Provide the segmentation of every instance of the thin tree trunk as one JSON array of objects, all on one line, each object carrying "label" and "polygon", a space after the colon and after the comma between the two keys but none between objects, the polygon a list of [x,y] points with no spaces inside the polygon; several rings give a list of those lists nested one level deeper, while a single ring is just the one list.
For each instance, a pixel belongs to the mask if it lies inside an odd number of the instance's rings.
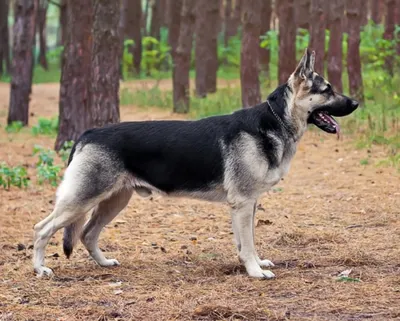
[{"label": "thin tree trunk", "polygon": [[[272,12],[272,5],[271,0],[265,0],[262,2],[261,17],[261,26],[260,35],[265,35],[270,29],[271,18]],[[269,77],[269,70],[270,54],[270,50],[267,48],[263,48],[259,47],[259,60],[261,68],[264,71],[266,76]],[[260,42],[262,41],[261,39]]]},{"label": "thin tree trunk", "polygon": [[244,3],[244,1],[249,1],[247,0],[235,0],[235,4],[232,17],[230,21],[230,25],[228,29],[229,35],[229,37],[235,36],[237,34],[239,27],[241,23],[242,6]]},{"label": "thin tree trunk", "polygon": [[309,21],[313,21],[310,17],[310,10],[311,0],[296,0],[295,2],[296,22],[296,26],[299,28],[307,29],[308,30],[310,26]]},{"label": "thin tree trunk", "polygon": [[119,122],[120,118],[119,107],[119,73],[120,53],[119,44],[119,31],[118,27],[119,21],[119,5],[118,1],[112,0],[94,0],[93,42],[91,64],[91,82],[89,103],[93,109],[93,119],[95,127],[101,127],[106,124]]},{"label": "thin tree trunk", "polygon": [[9,35],[8,21],[9,5],[9,0],[0,0],[0,75],[2,75],[4,70],[4,65],[5,63],[6,73],[10,73],[10,58]]},{"label": "thin tree trunk", "polygon": [[57,46],[61,46],[65,45],[67,37],[68,30],[67,25],[68,16],[67,9],[67,1],[69,0],[62,0],[60,1],[59,14],[59,24],[57,38]]},{"label": "thin tree trunk", "polygon": [[344,14],[344,0],[330,0],[329,7],[329,13],[330,11],[329,20],[330,36],[328,54],[328,78],[330,82],[333,86],[336,91],[341,93],[343,91],[342,82],[342,72],[343,66],[342,62],[343,58],[342,47],[342,41],[343,37],[342,30],[342,18]]},{"label": "thin tree trunk", "polygon": [[349,86],[350,94],[362,104],[364,103],[363,84],[361,67],[360,50],[360,40],[361,18],[361,7],[365,1],[359,0],[353,0],[351,1],[346,1],[346,15],[349,33],[348,40],[347,65],[348,74],[349,78]]},{"label": "thin tree trunk", "polygon": [[[395,20],[395,24],[396,26],[400,26],[400,0],[396,0],[396,9]],[[398,32],[397,35],[397,39],[396,52],[399,57],[400,55],[400,35]]]},{"label": "thin tree trunk", "polygon": [[229,36],[230,38],[229,29],[231,24],[232,16],[231,18],[232,12],[232,0],[226,0],[225,4],[224,13],[224,47],[227,48],[228,46]]},{"label": "thin tree trunk", "polygon": [[147,31],[148,15],[150,7],[150,0],[146,0],[145,4],[145,8],[144,13],[142,16],[142,23],[143,35],[146,36],[147,36],[148,32]]},{"label": "thin tree trunk", "polygon": [[[167,22],[169,19],[167,18],[168,12],[168,5],[170,4],[166,3],[170,1],[164,0],[159,0],[159,5],[158,16],[160,27],[166,27],[168,26]],[[175,1],[177,0],[173,0]]]},{"label": "thin tree trunk", "polygon": [[240,73],[241,77],[241,86],[242,104],[243,108],[250,107],[260,103],[261,99],[259,77],[258,79],[259,63],[259,42],[261,19],[262,0],[255,0],[251,1],[247,1],[243,2],[243,18],[242,22],[243,26]]},{"label": "thin tree trunk", "polygon": [[89,94],[91,61],[92,39],[91,35],[93,16],[93,8],[91,0],[86,1],[78,0],[69,0],[66,15],[67,20],[64,25],[66,34],[64,39],[65,43],[63,65],[61,75],[59,111],[59,130],[55,145],[55,150],[60,150],[66,141],[76,141],[84,131],[95,126],[92,117],[93,109],[89,102]]},{"label": "thin tree trunk", "polygon": [[219,14],[220,10],[220,6],[221,0],[213,0],[213,2],[209,4],[210,8],[210,11],[208,16],[210,28],[210,48],[209,46],[210,54],[210,58],[207,75],[207,93],[213,93],[217,91],[217,73],[219,65],[218,58],[218,37],[220,20],[220,16]]},{"label": "thin tree trunk", "polygon": [[176,52],[175,63],[173,67],[173,88],[174,112],[181,113],[185,113],[189,112],[190,104],[190,83],[189,78],[190,64],[194,30],[195,26],[195,0],[183,0],[178,45]]},{"label": "thin tree trunk", "polygon": [[[394,35],[396,19],[396,0],[386,0],[386,6],[385,25],[385,29],[383,37],[384,39],[392,41],[394,39]],[[394,75],[394,56],[392,55],[388,55],[385,59],[385,68],[391,77],[392,76]]]},{"label": "thin tree trunk", "polygon": [[124,78],[123,66],[124,62],[124,49],[125,35],[126,21],[128,14],[127,10],[128,8],[128,4],[129,0],[121,0],[120,7],[119,31],[120,41],[120,64],[119,66],[120,80],[123,80]]},{"label": "thin tree trunk", "polygon": [[37,6],[37,0],[16,0],[14,9],[15,17],[15,21],[13,31],[13,50],[11,87],[9,108],[8,121],[8,125],[14,121],[21,121],[24,125],[28,125],[29,113],[29,104],[32,85],[32,67],[33,59],[32,50],[33,40],[35,33],[35,22]]},{"label": "thin tree trunk", "polygon": [[315,69],[319,74],[324,75],[324,68],[325,46],[325,24],[324,5],[324,0],[311,0],[311,6],[310,43],[310,50],[314,50],[319,57],[315,63]]},{"label": "thin tree trunk", "polygon": [[152,3],[152,12],[150,30],[150,36],[158,40],[160,40],[160,30],[161,22],[159,18],[160,14],[160,4],[161,0],[153,0]]},{"label": "thin tree trunk", "polygon": [[215,66],[216,52],[216,28],[215,24],[210,21],[212,16],[215,20],[215,11],[218,11],[219,5],[219,1],[213,1],[212,3],[207,0],[197,0],[196,7],[196,46],[195,50],[196,70],[196,93],[198,97],[205,97],[208,92],[212,92],[213,79],[216,78],[216,70]]},{"label": "thin tree trunk", "polygon": [[169,45],[171,48],[171,54],[173,62],[174,64],[175,62],[175,56],[178,44],[181,19],[181,14],[183,1],[181,0],[170,0],[168,3],[169,7],[168,8],[168,12],[170,16],[168,20],[169,22],[169,26],[168,41]]},{"label": "thin tree trunk", "polygon": [[380,24],[382,21],[382,15],[381,4],[382,0],[370,0],[369,2],[370,4],[371,18],[375,24]]},{"label": "thin tree trunk", "polygon": [[288,80],[291,74],[296,68],[296,28],[294,10],[294,0],[281,0],[275,4],[277,4],[277,9],[279,21],[279,51],[278,74],[278,79],[280,84],[286,83]]},{"label": "thin tree trunk", "polygon": [[46,70],[48,70],[47,53],[47,36],[46,25],[47,19],[46,15],[47,15],[48,4],[47,0],[39,0],[39,5],[37,15],[37,29],[39,36],[39,56],[38,60],[40,65]]},{"label": "thin tree trunk", "polygon": [[142,49],[142,42],[141,29],[142,13],[141,0],[128,0],[128,2],[125,33],[128,39],[133,39],[134,43],[130,48],[130,52],[132,53],[133,57],[133,69],[129,71],[139,76],[141,71]]}]

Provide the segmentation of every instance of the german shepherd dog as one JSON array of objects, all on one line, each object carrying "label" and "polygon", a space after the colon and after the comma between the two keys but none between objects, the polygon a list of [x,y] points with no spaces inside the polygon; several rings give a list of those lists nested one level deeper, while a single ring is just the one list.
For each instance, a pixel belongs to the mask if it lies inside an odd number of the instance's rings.
[{"label": "german shepherd dog", "polygon": [[[260,260],[254,245],[254,221],[256,202],[260,195],[278,183],[287,172],[299,141],[305,132],[308,124],[313,124],[326,132],[339,134],[339,125],[332,116],[345,116],[350,114],[359,106],[357,101],[335,92],[330,84],[314,71],[315,54],[307,49],[298,66],[286,83],[280,86],[262,103],[253,107],[239,110],[229,115],[216,116],[194,121],[156,121],[126,122],[88,130],[76,142],[71,152],[64,178],[57,191],[55,208],[53,212],[34,227],[34,269],[38,276],[51,275],[53,271],[44,265],[45,249],[49,240],[57,230],[64,228],[64,252],[68,258],[79,238],[93,259],[101,266],[115,266],[120,264],[116,259],[107,259],[98,246],[99,233],[109,223],[125,208],[134,192],[142,196],[148,196],[154,193],[170,196],[187,197],[228,203],[231,208],[232,226],[240,260],[244,265],[249,277],[270,279],[276,276],[271,271],[261,268],[274,266],[270,260]],[[86,221],[86,214],[91,212],[90,220]]]}]

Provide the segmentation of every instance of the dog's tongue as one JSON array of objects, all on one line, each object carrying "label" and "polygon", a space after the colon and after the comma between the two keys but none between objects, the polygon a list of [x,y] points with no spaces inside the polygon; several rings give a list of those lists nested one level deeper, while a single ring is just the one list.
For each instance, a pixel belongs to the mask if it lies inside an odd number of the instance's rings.
[{"label": "dog's tongue", "polygon": [[325,121],[327,121],[332,124],[335,128],[336,130],[337,138],[339,141],[340,137],[340,127],[339,125],[334,118],[327,114],[323,114],[322,117]]}]

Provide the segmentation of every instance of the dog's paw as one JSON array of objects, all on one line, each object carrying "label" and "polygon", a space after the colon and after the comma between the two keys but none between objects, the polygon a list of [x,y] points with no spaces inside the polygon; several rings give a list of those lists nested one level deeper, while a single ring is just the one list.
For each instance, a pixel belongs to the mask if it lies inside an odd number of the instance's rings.
[{"label": "dog's paw", "polygon": [[257,263],[262,267],[273,267],[275,266],[274,263],[269,260],[265,259],[266,260],[259,260]]},{"label": "dog's paw", "polygon": [[266,279],[271,279],[276,277],[274,273],[268,270],[262,270],[263,278]]},{"label": "dog's paw", "polygon": [[46,276],[50,277],[54,275],[53,271],[51,269],[44,266],[40,266],[42,267],[38,267],[34,268],[34,272],[36,273],[37,277],[42,278],[40,277]]},{"label": "dog's paw", "polygon": [[106,260],[105,260],[99,263],[100,266],[105,267],[115,266],[119,266],[121,264],[115,259],[108,259]]},{"label": "dog's paw", "polygon": [[262,270],[262,269],[258,267],[259,268],[249,269],[247,270],[250,277],[261,279],[270,279],[275,278],[275,274],[272,272],[268,270]]}]

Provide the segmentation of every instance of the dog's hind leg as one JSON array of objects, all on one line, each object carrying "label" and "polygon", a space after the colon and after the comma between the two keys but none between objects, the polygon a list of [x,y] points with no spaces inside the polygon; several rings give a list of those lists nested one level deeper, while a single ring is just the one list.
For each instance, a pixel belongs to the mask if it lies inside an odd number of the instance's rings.
[{"label": "dog's hind leg", "polygon": [[[275,265],[270,260],[264,259],[266,260],[261,260],[258,255],[256,248],[255,250],[255,257],[258,264],[262,267],[274,267]],[[256,203],[255,203],[253,211],[252,227],[253,239],[254,244],[255,242],[255,223],[256,207]]]},{"label": "dog's hind leg", "polygon": [[251,277],[262,278],[266,278],[268,279],[276,276],[269,270],[262,270],[257,261],[255,251],[253,233],[253,213],[255,202],[255,200],[246,200],[231,205],[232,209],[232,224],[234,225],[233,229],[239,236],[241,247],[239,256],[241,261],[244,263],[247,272]]},{"label": "dog's hind leg", "polygon": [[107,259],[99,248],[98,245],[98,241],[99,235],[103,228],[115,218],[127,205],[132,195],[133,190],[123,189],[122,190],[113,195],[109,198],[102,201],[97,207],[85,227],[81,237],[81,240],[91,256],[100,266],[110,266],[119,265],[118,261],[114,259]]}]

